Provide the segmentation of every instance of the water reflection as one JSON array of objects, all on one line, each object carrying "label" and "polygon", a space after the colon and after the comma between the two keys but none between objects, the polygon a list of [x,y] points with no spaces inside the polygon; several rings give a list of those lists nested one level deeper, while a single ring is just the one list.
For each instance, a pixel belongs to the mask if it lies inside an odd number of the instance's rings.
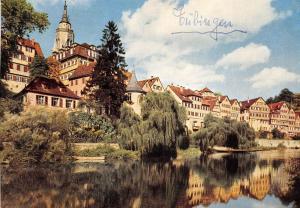
[{"label": "water reflection", "polygon": [[140,162],[124,163],[117,163],[108,165],[96,164],[80,164],[70,167],[60,167],[51,170],[43,167],[14,171],[4,170],[2,174],[2,207],[9,207],[84,207],[125,207],[142,208],[185,207],[192,207],[198,205],[208,206],[214,204],[226,204],[232,199],[243,202],[246,198],[261,202],[270,194],[281,200],[282,204],[298,207],[300,203],[300,150],[291,152],[264,152],[256,154],[232,155],[215,155],[211,157],[197,159],[189,161],[175,161],[167,163],[144,163]]}]

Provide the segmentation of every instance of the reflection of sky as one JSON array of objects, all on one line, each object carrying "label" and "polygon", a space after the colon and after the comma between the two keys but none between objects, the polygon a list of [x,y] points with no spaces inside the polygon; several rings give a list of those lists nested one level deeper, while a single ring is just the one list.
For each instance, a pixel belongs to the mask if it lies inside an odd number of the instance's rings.
[{"label": "reflection of sky", "polygon": [[[274,197],[274,196],[267,195],[262,201],[259,201],[251,198],[245,197],[239,197],[238,200],[232,200],[232,199],[226,204],[213,204],[208,207],[212,208],[220,208],[227,207],[246,208],[278,208],[285,207],[287,206],[283,205],[279,199]],[[199,208],[205,206],[200,205],[199,206],[195,206]],[[291,205],[287,207],[292,207]]]}]

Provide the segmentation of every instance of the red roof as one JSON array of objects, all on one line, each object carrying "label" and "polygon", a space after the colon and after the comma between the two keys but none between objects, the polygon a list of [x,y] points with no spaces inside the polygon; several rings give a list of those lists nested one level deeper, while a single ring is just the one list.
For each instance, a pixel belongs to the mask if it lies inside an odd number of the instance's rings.
[{"label": "red roof", "polygon": [[155,83],[155,81],[159,80],[159,77],[152,77],[152,78],[139,81],[138,84],[142,87],[144,87],[145,84],[148,83],[150,87]]},{"label": "red roof", "polygon": [[273,112],[280,110],[281,108],[285,103],[284,101],[282,101],[278,102],[269,104],[268,105],[272,113]]},{"label": "red roof", "polygon": [[233,102],[237,102],[239,106],[239,103],[237,99],[231,99],[230,102],[231,106],[232,105],[235,103]]},{"label": "red roof", "polygon": [[192,101],[189,97],[191,96],[202,97],[201,94],[194,91],[190,89],[187,89],[183,87],[180,87],[171,85],[169,86],[172,91],[183,101],[188,102],[192,102]]},{"label": "red roof", "polygon": [[88,65],[82,65],[76,68],[72,75],[69,78],[69,80],[72,80],[80,78],[85,77],[91,76],[93,71],[96,64],[97,63],[92,63]]},{"label": "red roof", "polygon": [[35,49],[35,50],[37,54],[38,55],[42,57],[44,57],[42,50],[38,42],[36,42],[33,40],[21,38],[18,40],[18,44],[22,45],[23,46],[29,47],[33,49]]},{"label": "red roof", "polygon": [[220,102],[222,102],[227,98],[229,100],[228,96],[220,96]]},{"label": "red roof", "polygon": [[258,99],[260,99],[260,96],[259,98],[249,99],[251,100],[242,101],[241,104],[241,110],[249,109]]},{"label": "red roof", "polygon": [[295,114],[296,118],[300,118],[300,112],[295,112]]},{"label": "red roof", "polygon": [[198,92],[202,93],[207,92],[214,93],[208,88],[206,87],[204,88]]},{"label": "red roof", "polygon": [[51,78],[43,77],[37,77],[31,81],[20,93],[21,94],[28,92],[32,92],[42,94],[54,95],[54,96],[70,98],[76,99],[80,99],[81,98],[76,95],[68,88],[61,82],[57,80]]}]

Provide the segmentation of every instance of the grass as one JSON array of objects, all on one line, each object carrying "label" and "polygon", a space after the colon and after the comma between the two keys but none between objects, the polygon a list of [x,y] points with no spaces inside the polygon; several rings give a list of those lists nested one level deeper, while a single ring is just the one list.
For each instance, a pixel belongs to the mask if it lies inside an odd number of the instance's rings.
[{"label": "grass", "polygon": [[137,151],[132,151],[121,149],[116,149],[108,145],[100,145],[95,148],[91,149],[80,150],[75,152],[75,156],[88,157],[95,157],[106,156],[104,157],[108,160],[121,160],[119,159],[128,160],[135,160],[139,159],[139,155]]},{"label": "grass", "polygon": [[177,152],[177,158],[180,159],[188,159],[198,157],[200,156],[201,152],[199,148],[200,147],[189,147],[188,149],[184,150],[182,150],[178,149]]}]

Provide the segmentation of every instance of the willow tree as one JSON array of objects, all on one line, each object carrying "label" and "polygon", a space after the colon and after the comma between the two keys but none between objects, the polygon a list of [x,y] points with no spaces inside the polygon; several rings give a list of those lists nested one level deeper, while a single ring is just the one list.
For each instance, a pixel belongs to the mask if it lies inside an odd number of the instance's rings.
[{"label": "willow tree", "polygon": [[201,151],[207,152],[209,148],[215,145],[228,147],[235,148],[247,148],[251,147],[255,145],[254,138],[255,140],[255,134],[254,129],[250,127],[248,123],[244,122],[240,122],[226,118],[222,119],[220,118],[216,118],[210,114],[205,117],[204,122],[205,127],[201,129],[194,135],[194,139],[198,142]]}]

